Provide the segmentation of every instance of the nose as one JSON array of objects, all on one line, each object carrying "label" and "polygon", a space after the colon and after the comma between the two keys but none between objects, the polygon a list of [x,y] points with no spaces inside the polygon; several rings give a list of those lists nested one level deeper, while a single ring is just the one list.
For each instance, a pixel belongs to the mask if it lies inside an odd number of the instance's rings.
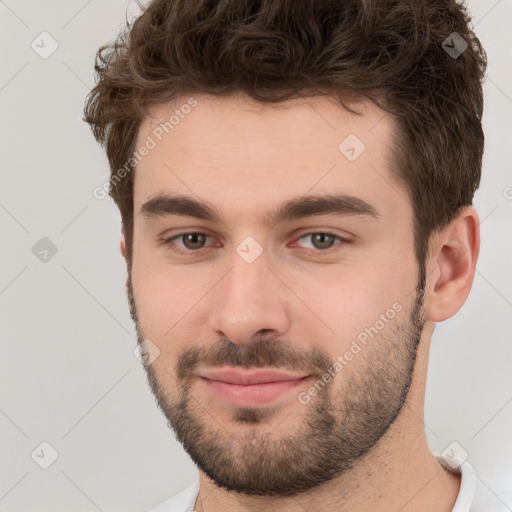
[{"label": "nose", "polygon": [[267,259],[263,254],[255,261],[248,263],[235,252],[231,260],[230,270],[216,288],[210,316],[211,326],[217,334],[223,335],[235,343],[241,344],[251,341],[254,337],[262,334],[271,335],[283,335],[289,330],[289,303],[292,299],[292,295],[280,279],[276,276],[276,272],[269,268]]}]

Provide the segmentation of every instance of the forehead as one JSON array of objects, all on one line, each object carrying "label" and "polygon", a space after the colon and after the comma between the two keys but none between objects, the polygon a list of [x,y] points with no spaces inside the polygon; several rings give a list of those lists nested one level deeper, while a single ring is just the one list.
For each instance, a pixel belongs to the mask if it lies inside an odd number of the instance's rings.
[{"label": "forehead", "polygon": [[263,204],[275,207],[284,200],[314,192],[318,194],[343,193],[360,198],[385,210],[410,209],[407,193],[392,171],[393,164],[391,152],[392,138],[396,130],[395,119],[368,101],[360,101],[349,105],[361,115],[348,112],[331,97],[317,97],[289,100],[278,104],[260,103],[241,95],[218,97],[207,95],[192,95],[153,107],[139,128],[135,149],[150,148],[136,165],[134,197],[136,217],[146,200],[166,192],[197,197],[218,205],[235,215],[257,215]]}]

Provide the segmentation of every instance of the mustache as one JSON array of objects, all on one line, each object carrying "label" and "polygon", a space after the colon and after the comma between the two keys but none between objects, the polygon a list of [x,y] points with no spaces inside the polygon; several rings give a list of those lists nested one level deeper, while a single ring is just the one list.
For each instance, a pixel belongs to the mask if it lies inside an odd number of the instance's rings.
[{"label": "mustache", "polygon": [[188,380],[196,373],[197,368],[203,366],[212,368],[226,366],[246,368],[286,369],[292,371],[302,371],[320,378],[333,364],[325,353],[314,347],[308,350],[297,349],[293,344],[278,340],[260,339],[241,344],[234,343],[228,339],[224,338],[214,345],[192,347],[184,350],[179,356],[177,364],[177,380]]}]

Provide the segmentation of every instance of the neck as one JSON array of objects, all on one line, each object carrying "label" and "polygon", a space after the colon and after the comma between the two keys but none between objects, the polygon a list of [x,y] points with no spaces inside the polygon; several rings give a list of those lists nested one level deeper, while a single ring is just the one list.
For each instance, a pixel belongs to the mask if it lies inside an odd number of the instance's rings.
[{"label": "neck", "polygon": [[456,500],[460,485],[460,475],[454,475],[443,468],[429,450],[424,434],[415,438],[405,437],[400,429],[393,429],[391,435],[358,463],[354,468],[335,479],[312,490],[293,497],[257,497],[228,492],[219,488],[204,474],[200,472],[200,492],[194,508],[199,512],[211,512],[250,511],[269,512],[277,510],[284,512],[323,512],[330,511],[345,512],[357,510],[361,512],[388,512],[393,509],[402,512],[450,512]]}]

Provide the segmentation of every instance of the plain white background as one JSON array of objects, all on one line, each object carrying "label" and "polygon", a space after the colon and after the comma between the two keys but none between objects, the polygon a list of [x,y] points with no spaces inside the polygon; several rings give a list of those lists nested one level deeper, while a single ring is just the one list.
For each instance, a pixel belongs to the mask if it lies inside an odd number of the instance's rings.
[{"label": "plain white background", "polygon": [[[51,0],[0,0],[0,133],[1,155],[0,220],[1,231],[0,290],[0,337],[2,344],[0,375],[0,511],[145,511],[178,492],[194,479],[198,472],[169,429],[147,386],[143,369],[133,352],[137,342],[125,295],[125,265],[119,253],[120,215],[111,199],[96,200],[91,192],[109,178],[107,159],[81,118],[85,96],[94,85],[93,64],[97,47],[113,38],[123,25],[129,0]],[[472,293],[464,307],[453,319],[437,325],[432,343],[426,402],[426,430],[433,451],[440,452],[455,441],[478,473],[478,487],[474,510],[500,512],[512,509],[512,271],[512,182],[511,163],[512,75],[510,63],[512,0],[471,0],[468,4],[475,28],[488,54],[489,66],[486,79],[484,124],[486,145],[481,186],[474,203],[481,216],[481,252]],[[35,254],[43,237],[50,239],[56,253],[43,262]],[[59,46],[46,60],[30,46],[43,38],[39,51],[51,51],[52,38]],[[52,448],[59,456],[46,470],[39,466],[52,461]]]}]

